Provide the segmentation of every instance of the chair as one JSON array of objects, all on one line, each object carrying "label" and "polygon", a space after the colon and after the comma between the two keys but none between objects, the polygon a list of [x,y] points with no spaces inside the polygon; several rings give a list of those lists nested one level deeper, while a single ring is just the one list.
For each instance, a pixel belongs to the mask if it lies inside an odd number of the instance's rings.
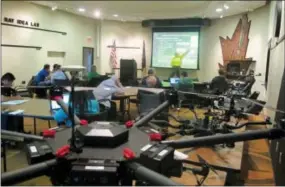
[{"label": "chair", "polygon": [[78,109],[79,112],[77,113],[78,117],[87,120],[88,122],[99,121],[106,121],[108,117],[108,108],[107,108],[103,105],[99,104],[100,108],[100,112],[98,113],[89,113],[88,110],[88,105],[90,100],[96,100],[96,99],[91,89],[87,91],[76,91],[74,95],[74,105],[76,109]]},{"label": "chair", "polygon": [[178,98],[179,104],[178,102],[178,107],[181,108],[183,103],[187,102],[187,103],[191,102],[190,103],[192,102],[192,98],[190,97],[193,95],[187,95],[183,93],[179,92],[179,91],[186,92],[193,92],[194,90],[194,88],[192,88],[185,84],[179,84],[178,92]]},{"label": "chair", "polygon": [[256,91],[252,93],[249,97],[249,99],[251,99],[256,100],[260,94],[260,92]]},{"label": "chair", "polygon": [[[138,107],[139,114],[147,113],[154,109],[161,104],[166,100],[166,97],[164,92],[162,92],[158,94],[143,90],[138,90],[138,93],[137,97],[139,102]],[[159,115],[155,117],[155,119],[159,119],[168,121],[168,116],[165,120],[164,118],[166,117],[162,116]],[[168,112],[168,108],[164,110],[164,112]]]},{"label": "chair", "polygon": [[223,81],[215,81],[210,84],[211,93],[214,94],[218,95],[221,94],[225,93],[229,88],[229,85],[227,81],[225,80]]},{"label": "chair", "polygon": [[249,95],[253,86],[255,82],[255,81],[256,80],[252,81],[247,85],[243,88],[243,90],[245,93]]}]

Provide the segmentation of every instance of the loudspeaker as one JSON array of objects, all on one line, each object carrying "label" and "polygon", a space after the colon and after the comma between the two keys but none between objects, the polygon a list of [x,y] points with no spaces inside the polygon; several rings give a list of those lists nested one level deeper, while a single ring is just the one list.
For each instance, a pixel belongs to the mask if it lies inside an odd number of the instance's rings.
[{"label": "loudspeaker", "polygon": [[143,20],[142,23],[142,27],[153,27],[151,28],[158,27],[195,27],[210,26],[211,22],[211,20],[206,18],[205,19],[201,18],[186,18],[182,19],[165,19],[147,20]]},{"label": "loudspeaker", "polygon": [[137,64],[135,60],[133,59],[121,59],[120,62],[120,79],[121,83],[125,86],[132,86],[137,80]]}]

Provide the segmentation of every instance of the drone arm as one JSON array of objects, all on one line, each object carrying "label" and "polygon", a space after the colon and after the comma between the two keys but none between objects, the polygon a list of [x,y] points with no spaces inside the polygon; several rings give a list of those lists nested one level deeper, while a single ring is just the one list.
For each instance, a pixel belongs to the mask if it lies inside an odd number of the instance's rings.
[{"label": "drone arm", "polygon": [[[69,115],[69,111],[68,107],[64,102],[62,99],[57,99],[57,102],[58,104],[63,110],[66,114],[67,115]],[[80,124],[80,120],[74,113],[74,120],[76,124]]]},{"label": "drone arm", "polygon": [[255,121],[257,122],[248,122],[240,125],[234,126],[230,126],[232,125],[225,124],[225,127],[232,130],[237,129],[239,129],[245,126],[256,125],[263,125],[272,124],[271,122],[265,121],[259,121],[261,122]]},{"label": "drone arm", "polygon": [[41,136],[34,135],[22,133],[16,132],[5,130],[1,130],[1,131],[2,138],[6,139],[5,138],[17,141],[18,138],[22,139],[20,140],[18,141],[31,140],[43,140],[43,137]]},{"label": "drone arm", "polygon": [[173,140],[165,141],[161,141],[162,144],[166,144],[172,147],[177,149],[182,148],[196,147],[207,146],[213,146],[211,145],[221,144],[229,142],[236,142],[252,140],[268,138],[269,139],[277,139],[285,136],[285,131],[281,129],[267,129],[265,130],[257,130],[248,132],[236,133],[232,133],[220,135],[216,135],[198,138],[187,140],[176,140],[178,141]]},{"label": "drone arm", "polygon": [[131,169],[132,170],[135,177],[140,180],[148,182],[150,185],[163,186],[180,186],[180,184],[175,183],[175,182],[168,178],[141,165],[137,163],[133,162],[127,164],[127,167]]},{"label": "drone arm", "polygon": [[51,160],[37,164],[32,165],[21,169],[9,172],[3,173],[1,177],[1,185],[8,186],[6,185],[11,185],[25,181],[33,178],[41,176],[46,174],[46,173],[52,166],[56,165],[57,161],[56,159],[53,159]]},{"label": "drone arm", "polygon": [[169,106],[169,102],[167,101],[166,101],[160,105],[156,108],[144,116],[136,122],[135,122],[134,126],[138,126],[137,127],[144,125],[150,121],[151,119],[157,115],[162,111]]}]

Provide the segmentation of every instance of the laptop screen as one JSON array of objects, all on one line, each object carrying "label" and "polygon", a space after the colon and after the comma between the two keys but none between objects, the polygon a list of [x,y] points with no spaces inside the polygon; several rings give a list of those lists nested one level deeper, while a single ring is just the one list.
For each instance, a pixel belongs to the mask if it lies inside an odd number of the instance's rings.
[{"label": "laptop screen", "polygon": [[[51,109],[54,110],[62,108],[57,104],[57,102],[53,100],[51,100],[51,101]],[[69,100],[69,94],[65,94],[64,93],[63,98],[64,103],[68,104]]]},{"label": "laptop screen", "polygon": [[173,84],[177,84],[180,80],[180,78],[170,78],[170,82],[173,86]]}]

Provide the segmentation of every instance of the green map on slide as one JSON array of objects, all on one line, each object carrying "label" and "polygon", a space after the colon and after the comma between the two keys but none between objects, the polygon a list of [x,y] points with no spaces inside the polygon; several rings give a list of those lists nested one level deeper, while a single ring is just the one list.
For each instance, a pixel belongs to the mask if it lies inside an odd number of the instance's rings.
[{"label": "green map on slide", "polygon": [[199,32],[154,32],[153,35],[152,61],[152,66],[155,67],[162,67],[171,68],[171,61],[177,51],[180,55],[181,55],[187,51],[189,49],[189,53],[183,58],[181,68],[190,69],[197,69],[198,67],[198,59],[199,37]]}]

